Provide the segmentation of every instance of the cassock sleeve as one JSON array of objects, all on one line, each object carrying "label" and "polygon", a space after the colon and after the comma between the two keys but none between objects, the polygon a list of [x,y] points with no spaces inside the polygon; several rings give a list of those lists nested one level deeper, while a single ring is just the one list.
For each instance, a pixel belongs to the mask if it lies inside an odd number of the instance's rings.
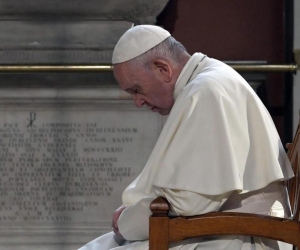
[{"label": "cassock sleeve", "polygon": [[[155,191],[156,195],[165,197],[171,205],[171,214],[173,215],[190,216],[215,211],[219,211],[222,206],[229,196],[230,196],[231,192],[226,193],[219,195],[214,196],[212,195],[203,195],[189,191],[166,189],[157,190]],[[150,205],[154,198],[148,198],[141,199],[141,200],[135,204],[128,207],[122,212],[118,220],[118,224],[119,230],[122,236],[127,240],[132,241],[141,240],[145,240],[149,238],[149,218],[151,214]]]},{"label": "cassock sleeve", "polygon": [[119,231],[123,237],[127,240],[132,241],[141,240],[145,240],[149,238],[149,218],[151,214],[150,205],[154,198],[152,197],[149,197],[142,199],[134,205],[129,206],[125,209],[123,211],[120,216],[118,220],[118,225]]},{"label": "cassock sleeve", "polygon": [[[171,205],[171,211],[172,215],[189,216],[197,215],[206,213],[210,212],[219,211],[223,204],[228,199],[232,192],[228,192],[220,195],[205,195],[188,191],[181,190],[165,189],[161,189],[163,196],[168,200]],[[157,195],[161,196],[160,192],[156,192]]]}]

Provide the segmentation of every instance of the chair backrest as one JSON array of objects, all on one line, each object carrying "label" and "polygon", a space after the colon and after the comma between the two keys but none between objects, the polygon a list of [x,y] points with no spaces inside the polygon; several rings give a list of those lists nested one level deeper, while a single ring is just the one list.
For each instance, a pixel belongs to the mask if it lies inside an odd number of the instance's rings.
[{"label": "chair backrest", "polygon": [[294,221],[299,221],[300,201],[300,119],[299,122],[297,130],[294,138],[293,143],[287,145],[288,149],[288,156],[291,162],[295,177],[287,181],[287,187],[288,189],[291,206]]}]

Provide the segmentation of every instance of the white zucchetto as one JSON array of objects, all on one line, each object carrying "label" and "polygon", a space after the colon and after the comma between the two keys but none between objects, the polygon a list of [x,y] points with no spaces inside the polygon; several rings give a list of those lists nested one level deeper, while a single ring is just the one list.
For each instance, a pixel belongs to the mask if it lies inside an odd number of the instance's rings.
[{"label": "white zucchetto", "polygon": [[171,36],[169,32],[160,27],[152,25],[139,25],[131,28],[124,33],[119,40],[114,49],[112,59],[112,64],[116,64],[125,62],[130,60],[141,55],[154,47],[162,42],[167,38]]}]

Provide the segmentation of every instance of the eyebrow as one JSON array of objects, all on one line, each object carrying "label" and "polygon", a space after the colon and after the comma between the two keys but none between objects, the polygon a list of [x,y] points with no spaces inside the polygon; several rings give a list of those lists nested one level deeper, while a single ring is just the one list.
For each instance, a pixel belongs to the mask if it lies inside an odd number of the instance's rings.
[{"label": "eyebrow", "polygon": [[135,84],[135,85],[132,86],[132,87],[125,89],[126,92],[131,91],[132,91],[132,89],[136,87],[137,88],[139,88],[139,86]]}]

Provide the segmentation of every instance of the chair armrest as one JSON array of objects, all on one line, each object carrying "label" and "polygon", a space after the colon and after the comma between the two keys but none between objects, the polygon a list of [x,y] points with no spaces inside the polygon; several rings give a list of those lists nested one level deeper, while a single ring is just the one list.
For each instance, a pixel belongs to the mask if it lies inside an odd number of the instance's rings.
[{"label": "chair armrest", "polygon": [[172,242],[179,241],[187,238],[191,238],[200,236],[223,235],[248,235],[267,238],[287,242],[298,246],[299,223],[289,219],[246,213],[220,212],[213,212],[197,216],[179,217],[169,220],[169,241]]},{"label": "chair armrest", "polygon": [[175,242],[190,238],[215,235],[248,235],[262,237],[286,242],[294,245],[298,245],[299,236],[299,223],[290,219],[247,213],[223,212],[215,212],[194,216],[190,216],[168,217],[168,212],[170,207],[166,199],[158,197],[151,203],[150,208],[153,214],[150,219],[150,223],[156,223],[156,227],[153,227],[152,232],[157,234],[163,238],[167,238],[169,242]]}]

